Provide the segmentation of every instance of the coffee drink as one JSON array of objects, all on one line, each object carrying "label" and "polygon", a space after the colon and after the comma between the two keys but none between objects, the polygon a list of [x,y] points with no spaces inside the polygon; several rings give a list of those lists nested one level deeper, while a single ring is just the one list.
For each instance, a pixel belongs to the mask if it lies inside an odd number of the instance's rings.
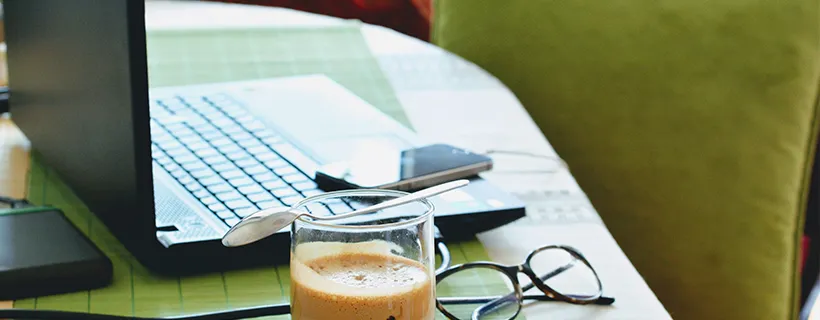
[{"label": "coffee drink", "polygon": [[343,250],[327,254],[318,254],[292,257],[291,264],[291,312],[293,320],[360,320],[364,319],[393,320],[426,320],[435,318],[435,292],[434,277],[424,264],[389,252],[379,252],[363,250]]}]

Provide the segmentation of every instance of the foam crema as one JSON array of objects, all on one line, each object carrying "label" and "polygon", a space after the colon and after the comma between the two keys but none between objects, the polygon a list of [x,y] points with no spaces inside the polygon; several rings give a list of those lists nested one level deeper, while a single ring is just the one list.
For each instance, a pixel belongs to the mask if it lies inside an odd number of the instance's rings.
[{"label": "foam crema", "polygon": [[435,291],[434,278],[426,266],[414,260],[391,253],[391,250],[397,251],[395,245],[381,241],[373,242],[349,244],[341,243],[309,243],[298,245],[291,259],[291,314],[293,320],[324,320],[328,319],[347,320],[375,319],[380,320],[422,320],[435,319]]}]

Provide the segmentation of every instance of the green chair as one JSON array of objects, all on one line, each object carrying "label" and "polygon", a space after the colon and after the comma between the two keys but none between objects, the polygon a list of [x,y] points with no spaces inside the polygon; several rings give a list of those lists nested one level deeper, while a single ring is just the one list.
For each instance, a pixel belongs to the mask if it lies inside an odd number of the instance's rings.
[{"label": "green chair", "polygon": [[820,0],[644,0],[622,1],[576,0],[438,0],[435,7],[433,42],[481,66],[502,80],[516,95],[569,166],[621,246],[675,319],[797,319],[799,305],[799,239],[802,233],[808,185],[817,131],[817,104],[820,74]]}]

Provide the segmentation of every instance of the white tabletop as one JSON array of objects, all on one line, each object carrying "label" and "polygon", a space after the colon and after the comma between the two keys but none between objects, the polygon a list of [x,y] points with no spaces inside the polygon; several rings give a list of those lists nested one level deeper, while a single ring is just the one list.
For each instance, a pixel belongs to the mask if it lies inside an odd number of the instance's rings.
[{"label": "white tabletop", "polygon": [[[425,42],[382,27],[364,25],[362,32],[369,46],[392,85],[415,130],[427,140],[449,143],[477,151],[490,150],[524,151],[537,154],[555,156],[555,152],[515,97],[496,79],[476,66]],[[489,173],[481,175],[527,202],[527,218],[478,236],[493,260],[503,263],[518,263],[534,247],[545,244],[568,244],[581,250],[597,270],[602,280],[606,295],[616,297],[616,303],[611,306],[575,306],[562,303],[535,303],[527,305],[523,312],[529,319],[672,319],[615,242],[580,188],[567,170],[560,169],[556,172],[523,174]],[[148,1],[145,9],[148,29],[257,27],[332,26],[341,23],[340,19],[286,9],[193,1]],[[28,161],[28,144],[10,121],[0,119],[0,195],[24,196]]]}]

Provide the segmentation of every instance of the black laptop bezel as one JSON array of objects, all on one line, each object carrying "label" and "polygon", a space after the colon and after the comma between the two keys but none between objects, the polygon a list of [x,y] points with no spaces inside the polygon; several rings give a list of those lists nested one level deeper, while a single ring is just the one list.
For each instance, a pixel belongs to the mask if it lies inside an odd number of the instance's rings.
[{"label": "black laptop bezel", "polygon": [[163,249],[156,238],[155,228],[148,98],[148,85],[144,2],[125,0],[5,0],[4,4],[9,80],[10,90],[14,92],[9,100],[14,120],[35,147],[35,156],[54,170],[47,173],[59,175],[130,252],[141,261],[153,269],[164,269],[160,263]]}]

